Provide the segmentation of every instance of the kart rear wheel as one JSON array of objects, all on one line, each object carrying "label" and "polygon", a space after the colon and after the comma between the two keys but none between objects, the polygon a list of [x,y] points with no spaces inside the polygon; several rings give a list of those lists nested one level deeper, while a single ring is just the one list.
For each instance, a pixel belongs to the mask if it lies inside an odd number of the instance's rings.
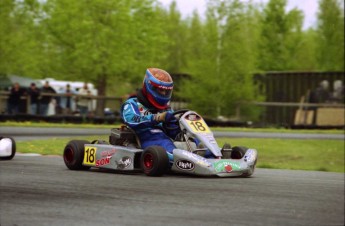
[{"label": "kart rear wheel", "polygon": [[149,146],[142,152],[140,163],[141,161],[141,167],[144,173],[148,176],[161,176],[168,171],[169,167],[169,161],[168,156],[165,149],[163,147],[159,146]]},{"label": "kart rear wheel", "polygon": [[72,140],[65,146],[63,156],[64,162],[68,169],[73,170],[86,170],[90,169],[90,166],[86,166],[82,165],[83,160],[84,156],[84,145],[89,143],[88,141],[84,140]]},{"label": "kart rear wheel", "polygon": [[0,140],[5,139],[5,138],[10,139],[12,148],[11,149],[11,155],[9,156],[4,157],[0,157],[0,160],[9,160],[13,159],[14,155],[15,157],[16,149],[16,145],[15,140],[11,137],[0,137]]}]

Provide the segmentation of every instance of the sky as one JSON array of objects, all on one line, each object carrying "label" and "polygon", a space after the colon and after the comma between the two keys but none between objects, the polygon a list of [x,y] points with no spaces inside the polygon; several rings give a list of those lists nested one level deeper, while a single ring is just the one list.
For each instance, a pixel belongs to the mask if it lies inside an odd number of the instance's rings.
[{"label": "sky", "polygon": [[[316,25],[316,20],[318,8],[318,0],[287,0],[287,5],[286,10],[290,10],[296,7],[304,12],[304,21],[303,28],[306,29],[310,27],[315,27]],[[193,9],[197,9],[200,15],[203,15],[205,11],[206,7],[206,1],[204,0],[175,0],[177,3],[179,9],[183,16],[185,17],[192,14],[191,13],[195,10]],[[159,0],[163,5],[164,6],[169,6],[170,4],[173,0]],[[253,0],[253,2],[260,3],[266,3],[270,0]],[[245,1],[249,1],[247,0],[242,0]]]}]

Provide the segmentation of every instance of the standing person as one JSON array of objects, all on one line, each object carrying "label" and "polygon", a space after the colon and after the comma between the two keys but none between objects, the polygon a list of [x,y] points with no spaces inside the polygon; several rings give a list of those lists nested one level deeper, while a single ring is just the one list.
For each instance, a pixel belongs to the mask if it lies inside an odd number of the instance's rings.
[{"label": "standing person", "polygon": [[19,112],[19,108],[21,100],[21,97],[23,94],[24,93],[20,86],[18,82],[14,83],[10,91],[10,94],[8,100],[8,113],[11,114],[18,114]]},{"label": "standing person", "polygon": [[327,80],[323,80],[323,81],[319,83],[319,85],[315,90],[311,92],[310,96],[309,103],[326,103],[330,101],[331,99],[331,93],[329,90],[329,83]]},{"label": "standing person", "polygon": [[40,94],[40,90],[37,87],[35,83],[31,83],[30,88],[28,90],[28,95],[30,98],[30,114],[37,114],[38,106],[38,99]]},{"label": "standing person", "polygon": [[68,84],[67,83],[66,88],[64,91],[64,96],[61,97],[60,102],[60,106],[61,106],[63,110],[63,114],[67,114],[68,115],[72,113],[73,98],[73,94],[75,94],[75,93],[71,88],[70,84]]},{"label": "standing person", "polygon": [[342,80],[336,80],[335,82],[334,80],[333,87],[333,91],[332,98],[335,103],[345,104],[344,103],[344,86],[342,82]]},{"label": "standing person", "polygon": [[[308,102],[310,103],[317,104],[326,103],[330,101],[331,99],[331,94],[329,90],[329,82],[326,80],[324,80],[320,82],[318,87],[310,93],[309,99]],[[313,116],[313,120],[312,124],[315,125],[316,125],[317,117],[317,111],[318,107],[314,106],[309,108],[314,112]]]},{"label": "standing person", "polygon": [[90,96],[90,92],[87,85],[86,81],[81,89],[79,89],[78,94],[82,96],[79,96],[78,99],[77,106],[81,116],[84,118],[87,116],[89,110],[90,100],[91,102]]},{"label": "standing person", "polygon": [[54,94],[57,92],[50,86],[49,81],[46,81],[44,85],[41,90],[41,94],[42,96],[40,101],[40,105],[39,109],[40,115],[45,116],[48,114],[48,109],[49,105],[53,98],[51,97],[53,96],[45,95],[43,94]]}]

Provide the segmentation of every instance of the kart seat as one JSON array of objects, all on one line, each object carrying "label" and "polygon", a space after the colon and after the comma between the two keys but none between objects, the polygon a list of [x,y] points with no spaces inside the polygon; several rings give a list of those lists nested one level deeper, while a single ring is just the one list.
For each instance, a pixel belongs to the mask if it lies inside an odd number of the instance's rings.
[{"label": "kart seat", "polygon": [[113,128],[111,129],[111,133],[109,137],[109,143],[113,145],[128,146],[139,148],[141,147],[141,145],[139,139],[133,130],[127,126],[124,125],[119,128]]}]

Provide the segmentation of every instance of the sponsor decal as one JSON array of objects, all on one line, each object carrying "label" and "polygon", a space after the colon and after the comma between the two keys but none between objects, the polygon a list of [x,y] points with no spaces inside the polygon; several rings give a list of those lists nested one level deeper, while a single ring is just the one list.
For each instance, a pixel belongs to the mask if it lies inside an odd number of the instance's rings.
[{"label": "sponsor decal", "polygon": [[208,139],[209,142],[213,144],[216,144],[217,143],[213,135],[214,134],[212,134],[205,135],[205,138]]},{"label": "sponsor decal", "polygon": [[144,108],[143,105],[139,104],[138,106],[140,114],[140,116],[153,114],[149,111],[149,110]]},{"label": "sponsor decal", "polygon": [[101,154],[102,157],[106,157],[114,155],[116,153],[116,149],[112,149],[110,150],[102,151]]},{"label": "sponsor decal", "polygon": [[228,173],[233,171],[234,170],[240,170],[240,165],[237,163],[231,162],[227,160],[221,160],[216,162],[212,165],[214,166],[216,172],[228,172]]},{"label": "sponsor decal", "polygon": [[140,118],[142,117],[135,115],[134,115],[131,120],[134,122],[140,122]]},{"label": "sponsor decal", "polygon": [[173,86],[163,86],[155,83],[149,80],[148,83],[149,83],[153,86],[160,88],[160,89],[171,90],[173,89]]},{"label": "sponsor decal", "polygon": [[193,154],[193,153],[186,151],[181,152],[184,153],[182,154],[190,158],[197,160],[203,160],[203,158],[201,156]]},{"label": "sponsor decal", "polygon": [[200,156],[187,151],[183,151],[182,154],[184,155],[195,162],[196,162],[201,165],[208,166],[208,168],[211,164],[204,158]]},{"label": "sponsor decal", "polygon": [[101,158],[103,159],[96,160],[96,167],[107,165],[110,163],[110,158],[113,156],[108,156],[105,158]]},{"label": "sponsor decal", "polygon": [[195,114],[191,114],[187,116],[188,118],[187,119],[191,121],[196,121],[198,119],[196,115]]},{"label": "sponsor decal", "polygon": [[194,163],[188,160],[181,159],[181,160],[176,161],[175,164],[178,169],[183,170],[189,170],[189,171],[194,169],[195,167]]},{"label": "sponsor decal", "polygon": [[126,156],[124,157],[118,161],[117,162],[117,168],[120,169],[124,169],[129,167],[132,163],[132,159],[130,157]]},{"label": "sponsor decal", "polygon": [[226,172],[230,173],[232,170],[232,166],[230,165],[225,165],[225,167],[224,167]]}]

